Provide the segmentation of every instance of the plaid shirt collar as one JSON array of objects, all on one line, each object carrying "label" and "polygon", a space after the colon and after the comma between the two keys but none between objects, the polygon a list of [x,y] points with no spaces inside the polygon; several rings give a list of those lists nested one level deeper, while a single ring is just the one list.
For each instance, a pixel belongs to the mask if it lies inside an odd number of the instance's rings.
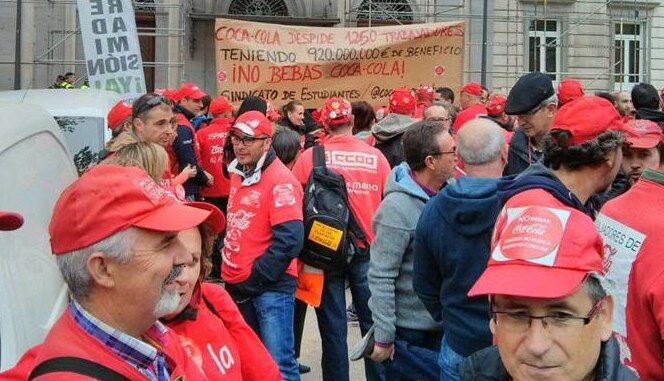
[{"label": "plaid shirt collar", "polygon": [[[135,338],[109,326],[100,320],[94,317],[82,308],[73,298],[70,306],[70,310],[74,319],[81,328],[101,342],[119,356],[134,366],[145,375],[152,380],[169,380],[169,373],[164,355],[153,346],[145,342]],[[163,345],[162,339],[168,328],[158,321],[148,330],[147,335],[159,346]]]}]

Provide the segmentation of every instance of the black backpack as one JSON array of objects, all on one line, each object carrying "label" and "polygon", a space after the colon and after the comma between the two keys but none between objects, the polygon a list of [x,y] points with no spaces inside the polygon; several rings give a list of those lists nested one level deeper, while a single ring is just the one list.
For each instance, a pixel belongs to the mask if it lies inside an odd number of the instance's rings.
[{"label": "black backpack", "polygon": [[313,167],[304,190],[304,246],[299,258],[306,264],[327,271],[337,272],[343,270],[353,257],[360,250],[356,243],[361,242],[365,248],[364,250],[368,250],[369,246],[364,233],[357,223],[349,206],[346,184],[343,176],[327,168],[325,161],[325,152],[323,146],[317,144],[313,149]]}]

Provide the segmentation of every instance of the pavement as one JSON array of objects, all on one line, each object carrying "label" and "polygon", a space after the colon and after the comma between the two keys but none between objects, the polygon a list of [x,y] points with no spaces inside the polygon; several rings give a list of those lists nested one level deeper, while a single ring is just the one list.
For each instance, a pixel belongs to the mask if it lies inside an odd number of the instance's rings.
[{"label": "pavement", "polygon": [[[320,363],[322,354],[321,345],[321,341],[318,329],[316,315],[313,307],[308,307],[306,316],[301,349],[300,363],[307,365],[311,367],[311,372],[301,375],[301,381],[322,381],[322,371]],[[349,351],[361,339],[361,335],[358,322],[352,322],[348,324],[348,345]],[[364,361],[358,361],[354,362],[350,361],[350,381],[357,381],[365,380],[364,369]],[[348,291],[345,299],[350,303],[351,297]]]}]

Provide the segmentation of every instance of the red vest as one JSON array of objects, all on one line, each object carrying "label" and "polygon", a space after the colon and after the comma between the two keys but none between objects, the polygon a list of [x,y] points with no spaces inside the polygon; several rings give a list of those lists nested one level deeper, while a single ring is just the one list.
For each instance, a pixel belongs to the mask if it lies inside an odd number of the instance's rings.
[{"label": "red vest", "polygon": [[278,381],[282,379],[278,367],[258,337],[246,323],[237,307],[228,294],[222,287],[209,283],[203,283],[201,289],[204,296],[216,311],[217,316],[208,308],[201,297],[198,302],[196,320],[184,320],[169,324],[169,328],[178,334],[183,345],[192,359],[202,368],[209,380],[268,381]]},{"label": "red vest", "polygon": [[231,126],[229,119],[215,118],[211,122],[207,127],[199,129],[196,134],[196,139],[200,148],[200,164],[204,170],[211,174],[214,178],[214,184],[210,186],[201,188],[201,195],[205,197],[211,197],[215,198],[222,197],[228,197],[229,193],[229,179],[223,176],[222,166],[224,157],[223,152],[225,141]]},{"label": "red vest", "polygon": [[[0,378],[4,380],[8,373],[15,378],[17,369],[24,372],[25,379],[36,365],[52,358],[65,356],[78,357],[98,363],[119,373],[131,380],[150,380],[133,366],[117,355],[109,348],[81,328],[74,320],[71,314],[67,309],[49,332],[43,344],[34,347],[26,353],[15,367],[6,374],[2,374]],[[168,329],[163,340],[166,344],[162,349],[169,367],[171,380],[195,381],[207,379],[187,355],[174,332]],[[35,379],[40,381],[45,380],[74,380],[89,381],[90,377],[64,372],[46,374]]]}]

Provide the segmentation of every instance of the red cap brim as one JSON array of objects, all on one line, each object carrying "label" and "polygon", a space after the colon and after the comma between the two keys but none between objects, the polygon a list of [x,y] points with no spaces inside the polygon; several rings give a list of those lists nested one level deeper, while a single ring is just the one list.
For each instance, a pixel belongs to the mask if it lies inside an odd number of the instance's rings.
[{"label": "red cap brim", "polygon": [[159,209],[139,221],[132,224],[133,226],[150,230],[168,232],[176,232],[196,227],[207,220],[211,213],[210,211],[195,207],[174,203]]},{"label": "red cap brim", "polygon": [[188,97],[192,99],[198,100],[201,99],[207,95],[207,94],[200,90],[196,90],[198,91],[193,91]]},{"label": "red cap brim", "polygon": [[24,221],[21,215],[16,213],[4,212],[0,212],[0,231],[11,231],[16,230],[22,226]]},{"label": "red cap brim", "polygon": [[654,136],[630,136],[629,134],[625,134],[625,139],[629,144],[631,148],[644,149],[648,149],[656,147],[661,141],[660,137]]},{"label": "red cap brim", "polygon": [[209,211],[210,213],[209,217],[203,222],[210,227],[212,234],[219,234],[224,230],[226,222],[224,214],[215,206],[209,203],[205,202],[188,202],[186,205],[205,210]]},{"label": "red cap brim", "polygon": [[489,266],[476,282],[468,293],[469,297],[492,294],[545,299],[561,298],[572,294],[582,282],[589,273],[586,271],[574,270],[510,263],[512,264]]}]

